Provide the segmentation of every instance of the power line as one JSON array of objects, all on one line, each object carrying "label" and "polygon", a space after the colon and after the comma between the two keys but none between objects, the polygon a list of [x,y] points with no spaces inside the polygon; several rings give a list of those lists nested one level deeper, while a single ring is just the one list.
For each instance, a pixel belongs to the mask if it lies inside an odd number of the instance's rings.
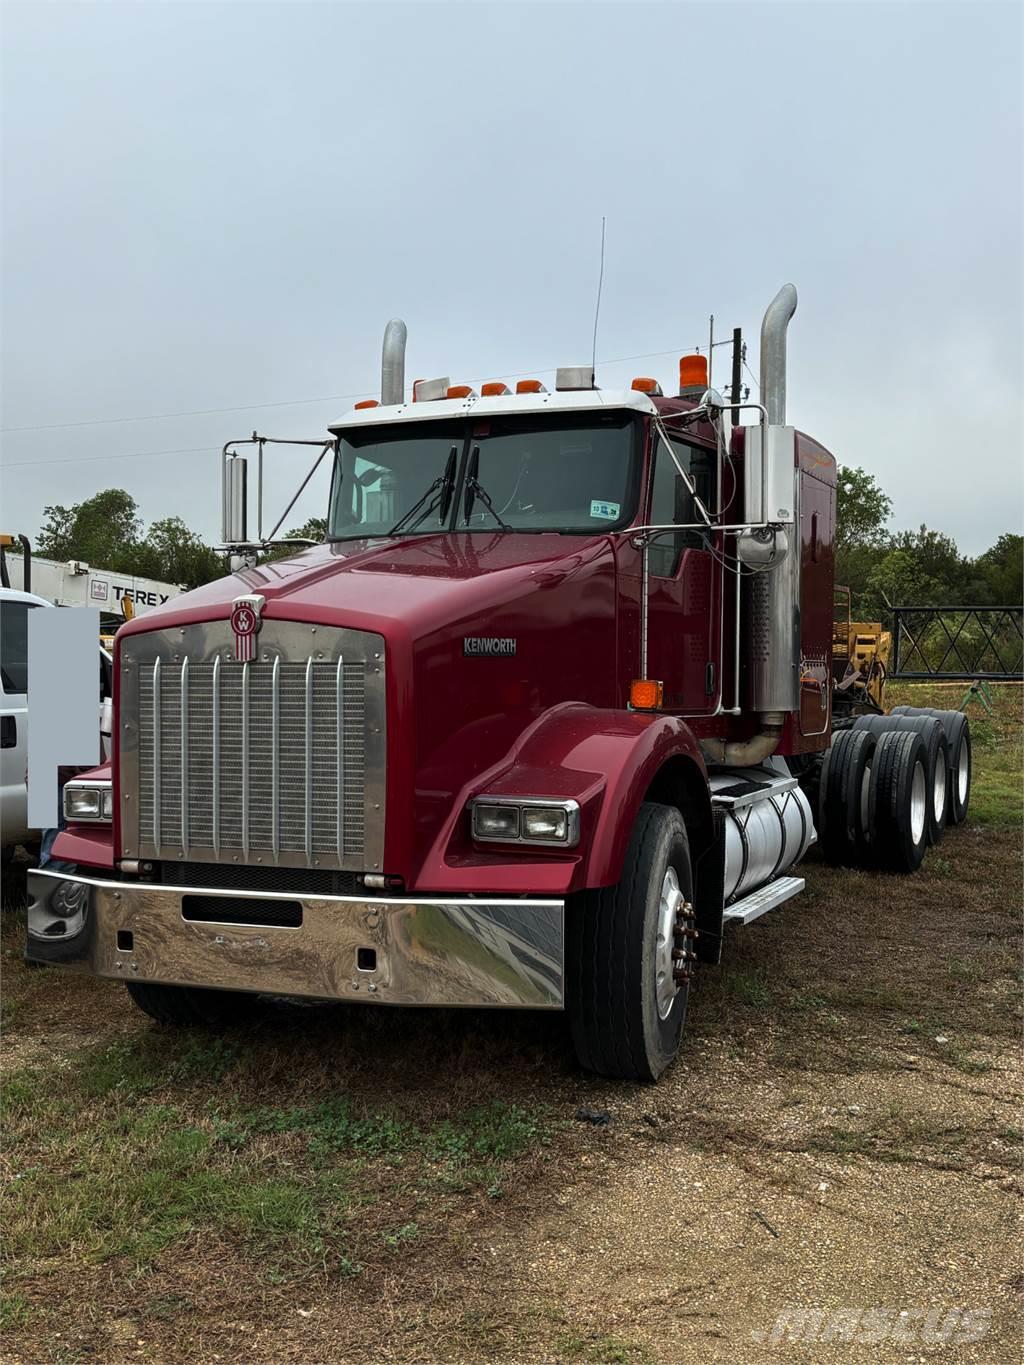
[{"label": "power line", "polygon": [[[104,425],[120,424],[177,418],[263,410],[291,406],[311,405],[329,402],[339,402],[371,396],[374,391],[365,391],[297,400],[283,400],[271,402],[133,416],[123,416],[105,419],[88,419],[69,422],[1,428],[0,433],[14,434]],[[677,347],[661,351],[601,360],[600,365],[610,365],[680,353],[685,348]],[[536,368],[504,374],[506,378],[518,378],[535,374],[553,374],[558,367],[552,366],[541,369]],[[38,463],[54,463],[59,461],[41,462]]]},{"label": "power line", "polygon": [[212,453],[218,448],[214,444],[200,447],[146,452],[129,452],[120,454],[85,457],[60,457],[53,459],[7,461],[0,463],[0,469],[38,465],[65,463],[79,464],[91,462],[98,462],[130,458],[147,458],[205,452]]}]

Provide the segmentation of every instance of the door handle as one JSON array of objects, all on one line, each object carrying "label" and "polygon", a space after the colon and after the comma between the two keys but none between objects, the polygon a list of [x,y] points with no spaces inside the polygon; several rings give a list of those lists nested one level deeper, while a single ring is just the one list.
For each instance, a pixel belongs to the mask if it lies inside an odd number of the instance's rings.
[{"label": "door handle", "polygon": [[6,749],[16,747],[17,741],[17,732],[16,717],[12,715],[3,715],[0,719],[0,748]]}]

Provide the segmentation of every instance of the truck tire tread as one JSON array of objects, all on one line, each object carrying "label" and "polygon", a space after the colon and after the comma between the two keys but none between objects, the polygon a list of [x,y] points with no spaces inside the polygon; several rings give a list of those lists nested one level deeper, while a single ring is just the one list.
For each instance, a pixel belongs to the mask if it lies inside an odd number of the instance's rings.
[{"label": "truck tire tread", "polygon": [[134,1003],[157,1022],[168,1025],[218,1027],[225,1026],[249,1016],[256,1009],[257,997],[248,993],[135,981],[124,983]]}]

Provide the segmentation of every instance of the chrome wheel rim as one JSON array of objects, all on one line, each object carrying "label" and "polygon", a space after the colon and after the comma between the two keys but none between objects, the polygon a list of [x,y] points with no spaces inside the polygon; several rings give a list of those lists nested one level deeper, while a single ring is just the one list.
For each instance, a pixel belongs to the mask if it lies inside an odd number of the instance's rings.
[{"label": "chrome wheel rim", "polygon": [[959,800],[961,805],[965,804],[968,792],[969,776],[969,760],[968,747],[965,741],[961,738],[958,753],[957,777]]},{"label": "chrome wheel rim", "polygon": [[675,944],[675,930],[679,911],[684,903],[684,898],[680,889],[676,870],[669,865],[664,876],[660,896],[658,916],[658,931],[656,949],[656,995],[659,1018],[663,1020],[668,1016],[678,992],[678,987],[674,977],[674,963],[672,955]]},{"label": "chrome wheel rim", "polygon": [[870,789],[872,766],[869,761],[865,766],[861,782],[859,812],[860,826],[860,833],[863,840],[868,843],[871,837],[870,822]]},{"label": "chrome wheel rim", "polygon": [[924,766],[921,762],[917,762],[914,767],[912,782],[910,804],[910,830],[913,842],[916,845],[920,843],[924,834],[926,820],[927,804],[926,792],[927,788]]},{"label": "chrome wheel rim", "polygon": [[945,809],[947,790],[947,772],[945,764],[936,761],[933,779],[933,801],[934,821],[937,827],[942,825]]}]

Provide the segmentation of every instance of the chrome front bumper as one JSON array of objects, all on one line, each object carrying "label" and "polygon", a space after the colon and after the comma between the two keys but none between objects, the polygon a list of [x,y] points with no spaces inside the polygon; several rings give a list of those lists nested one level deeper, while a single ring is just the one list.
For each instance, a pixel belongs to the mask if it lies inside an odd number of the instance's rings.
[{"label": "chrome front bumper", "polygon": [[[356,897],[313,897],[249,891],[239,892],[103,880],[41,870],[29,872],[27,958],[89,972],[102,977],[313,998],[411,1005],[557,1009],[563,1007],[563,902],[559,900],[491,899],[363,899]],[[288,925],[260,921],[288,918]]]}]

